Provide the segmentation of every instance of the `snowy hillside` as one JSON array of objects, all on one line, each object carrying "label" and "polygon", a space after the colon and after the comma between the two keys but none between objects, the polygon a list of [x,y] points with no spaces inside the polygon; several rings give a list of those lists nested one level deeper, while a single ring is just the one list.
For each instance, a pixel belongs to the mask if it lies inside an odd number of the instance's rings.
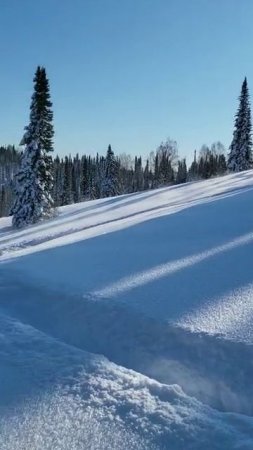
[{"label": "snowy hillside", "polygon": [[89,449],[171,449],[176,450],[253,449],[253,170],[215,179],[62,207],[54,219],[19,231],[12,229],[10,218],[0,219],[0,450]]}]

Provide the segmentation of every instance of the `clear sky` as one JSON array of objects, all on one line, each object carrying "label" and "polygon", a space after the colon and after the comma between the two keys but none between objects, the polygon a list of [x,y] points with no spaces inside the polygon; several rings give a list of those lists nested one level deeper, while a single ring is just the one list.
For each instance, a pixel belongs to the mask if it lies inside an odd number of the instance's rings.
[{"label": "clear sky", "polygon": [[0,59],[1,63],[0,124],[0,144],[18,143],[28,120],[33,76],[37,65],[45,65],[50,82],[55,119],[55,151],[61,155],[68,153],[104,153],[110,142],[116,153],[147,154],[169,136],[178,142],[180,155],[191,158],[194,149],[217,140],[222,141],[226,146],[230,145],[238,96],[244,76],[248,77],[249,87],[253,99],[253,0],[7,0],[0,0]]}]

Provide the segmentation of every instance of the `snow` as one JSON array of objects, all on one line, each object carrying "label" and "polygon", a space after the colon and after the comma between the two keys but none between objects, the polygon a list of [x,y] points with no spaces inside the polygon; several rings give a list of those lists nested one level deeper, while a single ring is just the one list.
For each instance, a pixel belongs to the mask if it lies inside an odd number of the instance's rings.
[{"label": "snow", "polygon": [[231,339],[233,339],[253,343],[253,284],[251,283],[244,287],[236,289],[225,295],[219,298],[210,300],[210,302],[206,301],[204,305],[191,313],[185,315],[177,324],[195,331],[203,331],[214,334],[222,334]]},{"label": "snow", "polygon": [[64,344],[27,325],[1,314],[1,330],[2,334],[1,353],[0,394],[1,392],[0,443],[1,449],[74,449],[86,448],[97,449],[120,448],[127,449],[188,448],[201,449],[206,441],[215,433],[217,440],[209,448],[219,449],[221,444],[231,445],[242,442],[248,449],[253,426],[249,420],[232,414],[224,415],[215,411],[184,394],[179,386],[166,386],[130,370],[125,369],[108,362],[105,358],[91,355],[81,350]]},{"label": "snow", "polygon": [[253,449],[253,384],[253,272],[253,228],[252,224],[253,172],[248,171],[215,179],[62,207],[55,218],[19,231],[11,228],[11,218],[0,219],[0,400],[0,448],[8,450],[23,449],[116,449],[121,448],[160,449]]}]

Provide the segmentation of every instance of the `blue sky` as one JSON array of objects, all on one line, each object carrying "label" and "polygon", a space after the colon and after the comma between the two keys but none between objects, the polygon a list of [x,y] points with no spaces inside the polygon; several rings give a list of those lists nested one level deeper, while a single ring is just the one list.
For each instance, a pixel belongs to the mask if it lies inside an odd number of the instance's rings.
[{"label": "blue sky", "polygon": [[49,77],[55,118],[55,151],[61,155],[68,153],[104,153],[110,142],[116,153],[126,153],[147,155],[169,136],[178,142],[180,155],[191,159],[194,149],[199,149],[203,143],[210,144],[218,139],[228,146],[231,140],[234,116],[243,79],[247,75],[250,89],[253,93],[253,0],[44,0],[40,2],[29,0],[0,0],[0,36],[1,78],[0,113],[1,121],[0,144],[18,143],[28,120],[33,76],[37,65],[45,65]]}]

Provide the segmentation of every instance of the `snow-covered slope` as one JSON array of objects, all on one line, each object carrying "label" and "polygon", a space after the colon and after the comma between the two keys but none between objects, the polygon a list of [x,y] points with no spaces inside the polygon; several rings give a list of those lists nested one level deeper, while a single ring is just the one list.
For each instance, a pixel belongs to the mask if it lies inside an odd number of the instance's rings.
[{"label": "snow-covered slope", "polygon": [[0,449],[116,449],[120,448],[217,449],[253,449],[253,213],[253,172],[249,171],[211,180],[62,207],[54,219],[20,231],[11,229],[10,218],[0,219]]}]

